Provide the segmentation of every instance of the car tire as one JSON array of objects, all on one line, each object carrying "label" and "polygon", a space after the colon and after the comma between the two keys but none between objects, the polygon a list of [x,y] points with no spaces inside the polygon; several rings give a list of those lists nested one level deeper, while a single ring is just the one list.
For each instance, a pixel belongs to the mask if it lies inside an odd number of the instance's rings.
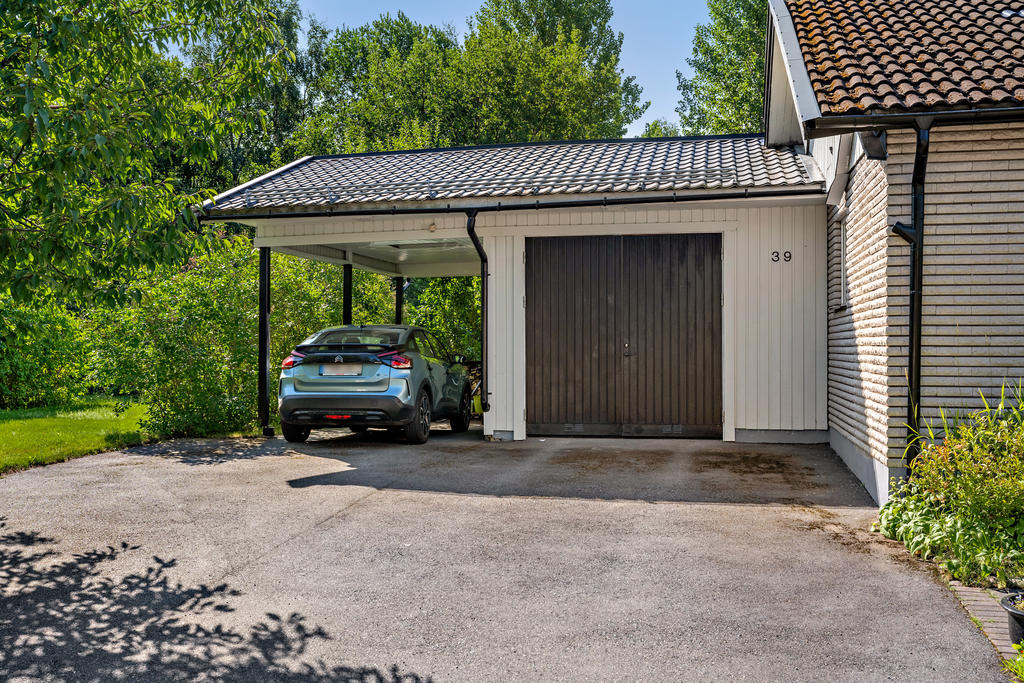
[{"label": "car tire", "polygon": [[286,423],[281,423],[281,430],[286,441],[294,443],[301,443],[306,442],[311,432],[310,428]]},{"label": "car tire", "polygon": [[414,444],[420,444],[424,443],[428,440],[432,415],[430,394],[425,389],[421,389],[417,395],[416,401],[414,405],[413,417],[409,424],[405,427],[405,437],[408,442]]},{"label": "car tire", "polygon": [[368,431],[369,427],[365,425],[354,425],[349,427],[350,431],[354,433],[360,433],[358,434],[364,433]]},{"label": "car tire", "polygon": [[459,433],[466,432],[470,427],[472,416],[472,399],[470,391],[467,386],[463,392],[458,409],[458,414],[451,417],[449,421],[452,432]]}]

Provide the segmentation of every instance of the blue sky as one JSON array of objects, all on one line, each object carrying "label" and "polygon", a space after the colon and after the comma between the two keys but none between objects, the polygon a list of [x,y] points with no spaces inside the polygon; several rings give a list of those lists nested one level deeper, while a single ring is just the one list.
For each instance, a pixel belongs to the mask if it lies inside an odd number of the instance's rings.
[{"label": "blue sky", "polygon": [[[613,0],[614,15],[612,23],[615,30],[623,33],[622,66],[626,74],[635,76],[643,89],[643,97],[652,104],[640,121],[630,126],[629,135],[641,133],[645,123],[656,118],[665,118],[675,123],[678,117],[674,111],[678,98],[675,73],[677,69],[689,73],[684,59],[690,55],[695,26],[708,20],[705,0]],[[305,13],[316,17],[329,27],[362,25],[384,13],[402,11],[419,23],[450,24],[460,31],[465,30],[467,19],[475,13],[483,0],[415,0],[360,3],[342,0],[299,0]]]}]

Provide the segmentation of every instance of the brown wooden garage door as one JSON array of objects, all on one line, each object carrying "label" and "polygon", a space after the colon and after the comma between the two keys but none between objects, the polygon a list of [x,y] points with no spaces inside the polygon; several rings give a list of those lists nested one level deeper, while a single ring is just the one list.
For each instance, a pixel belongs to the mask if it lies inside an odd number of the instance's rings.
[{"label": "brown wooden garage door", "polygon": [[720,437],[722,408],[721,362],[721,235],[685,235],[530,238],[526,241],[527,432],[534,435],[610,435]]}]

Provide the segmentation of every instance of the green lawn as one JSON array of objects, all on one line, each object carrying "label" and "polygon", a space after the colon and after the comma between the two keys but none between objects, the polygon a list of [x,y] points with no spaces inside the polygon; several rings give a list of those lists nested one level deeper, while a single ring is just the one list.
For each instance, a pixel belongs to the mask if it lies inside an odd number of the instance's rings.
[{"label": "green lawn", "polygon": [[74,457],[141,443],[145,438],[138,421],[144,415],[145,407],[134,405],[120,415],[115,413],[115,400],[108,397],[87,397],[74,407],[60,408],[40,408],[5,411],[0,411],[0,474],[39,465],[63,461]]}]

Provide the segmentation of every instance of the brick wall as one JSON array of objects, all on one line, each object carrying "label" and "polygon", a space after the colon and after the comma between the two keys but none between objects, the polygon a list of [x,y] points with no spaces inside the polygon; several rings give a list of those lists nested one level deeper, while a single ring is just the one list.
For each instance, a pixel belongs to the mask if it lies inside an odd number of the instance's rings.
[{"label": "brick wall", "polygon": [[[979,388],[990,399],[998,396],[1002,382],[1018,382],[1024,375],[1024,125],[976,126],[933,129],[926,183],[926,217],[923,309],[922,416],[935,423],[940,408],[952,409],[981,407]],[[884,162],[861,158],[852,171],[841,203],[830,210],[828,278],[829,328],[829,424],[870,457],[896,468],[902,458],[906,433],[909,246],[886,230],[897,220],[910,224],[910,184],[915,152],[915,134],[910,130],[888,134],[888,159]],[[841,309],[841,220],[845,214],[849,307]]]},{"label": "brick wall", "polygon": [[[974,408],[982,406],[979,389],[990,399],[998,396],[1003,382],[1018,382],[1024,374],[1024,124],[941,127],[932,130],[926,182],[922,328],[922,417],[935,422],[939,408]],[[906,380],[909,250],[897,237],[886,240],[890,297],[889,315],[894,336],[889,355],[890,404],[889,428],[891,456],[900,457],[906,417]],[[915,136],[911,131],[889,136],[886,170],[889,184],[888,205],[889,220],[910,223],[910,186],[915,148]]]},{"label": "brick wall", "polygon": [[[851,172],[841,203],[830,211],[828,235],[828,424],[864,453],[884,462],[888,447],[888,393],[889,377],[887,347],[890,322],[886,294],[888,273],[886,268],[887,182],[884,163],[861,158]],[[848,303],[843,309],[843,286],[841,262],[841,235],[844,220],[846,228],[846,287]]]}]

